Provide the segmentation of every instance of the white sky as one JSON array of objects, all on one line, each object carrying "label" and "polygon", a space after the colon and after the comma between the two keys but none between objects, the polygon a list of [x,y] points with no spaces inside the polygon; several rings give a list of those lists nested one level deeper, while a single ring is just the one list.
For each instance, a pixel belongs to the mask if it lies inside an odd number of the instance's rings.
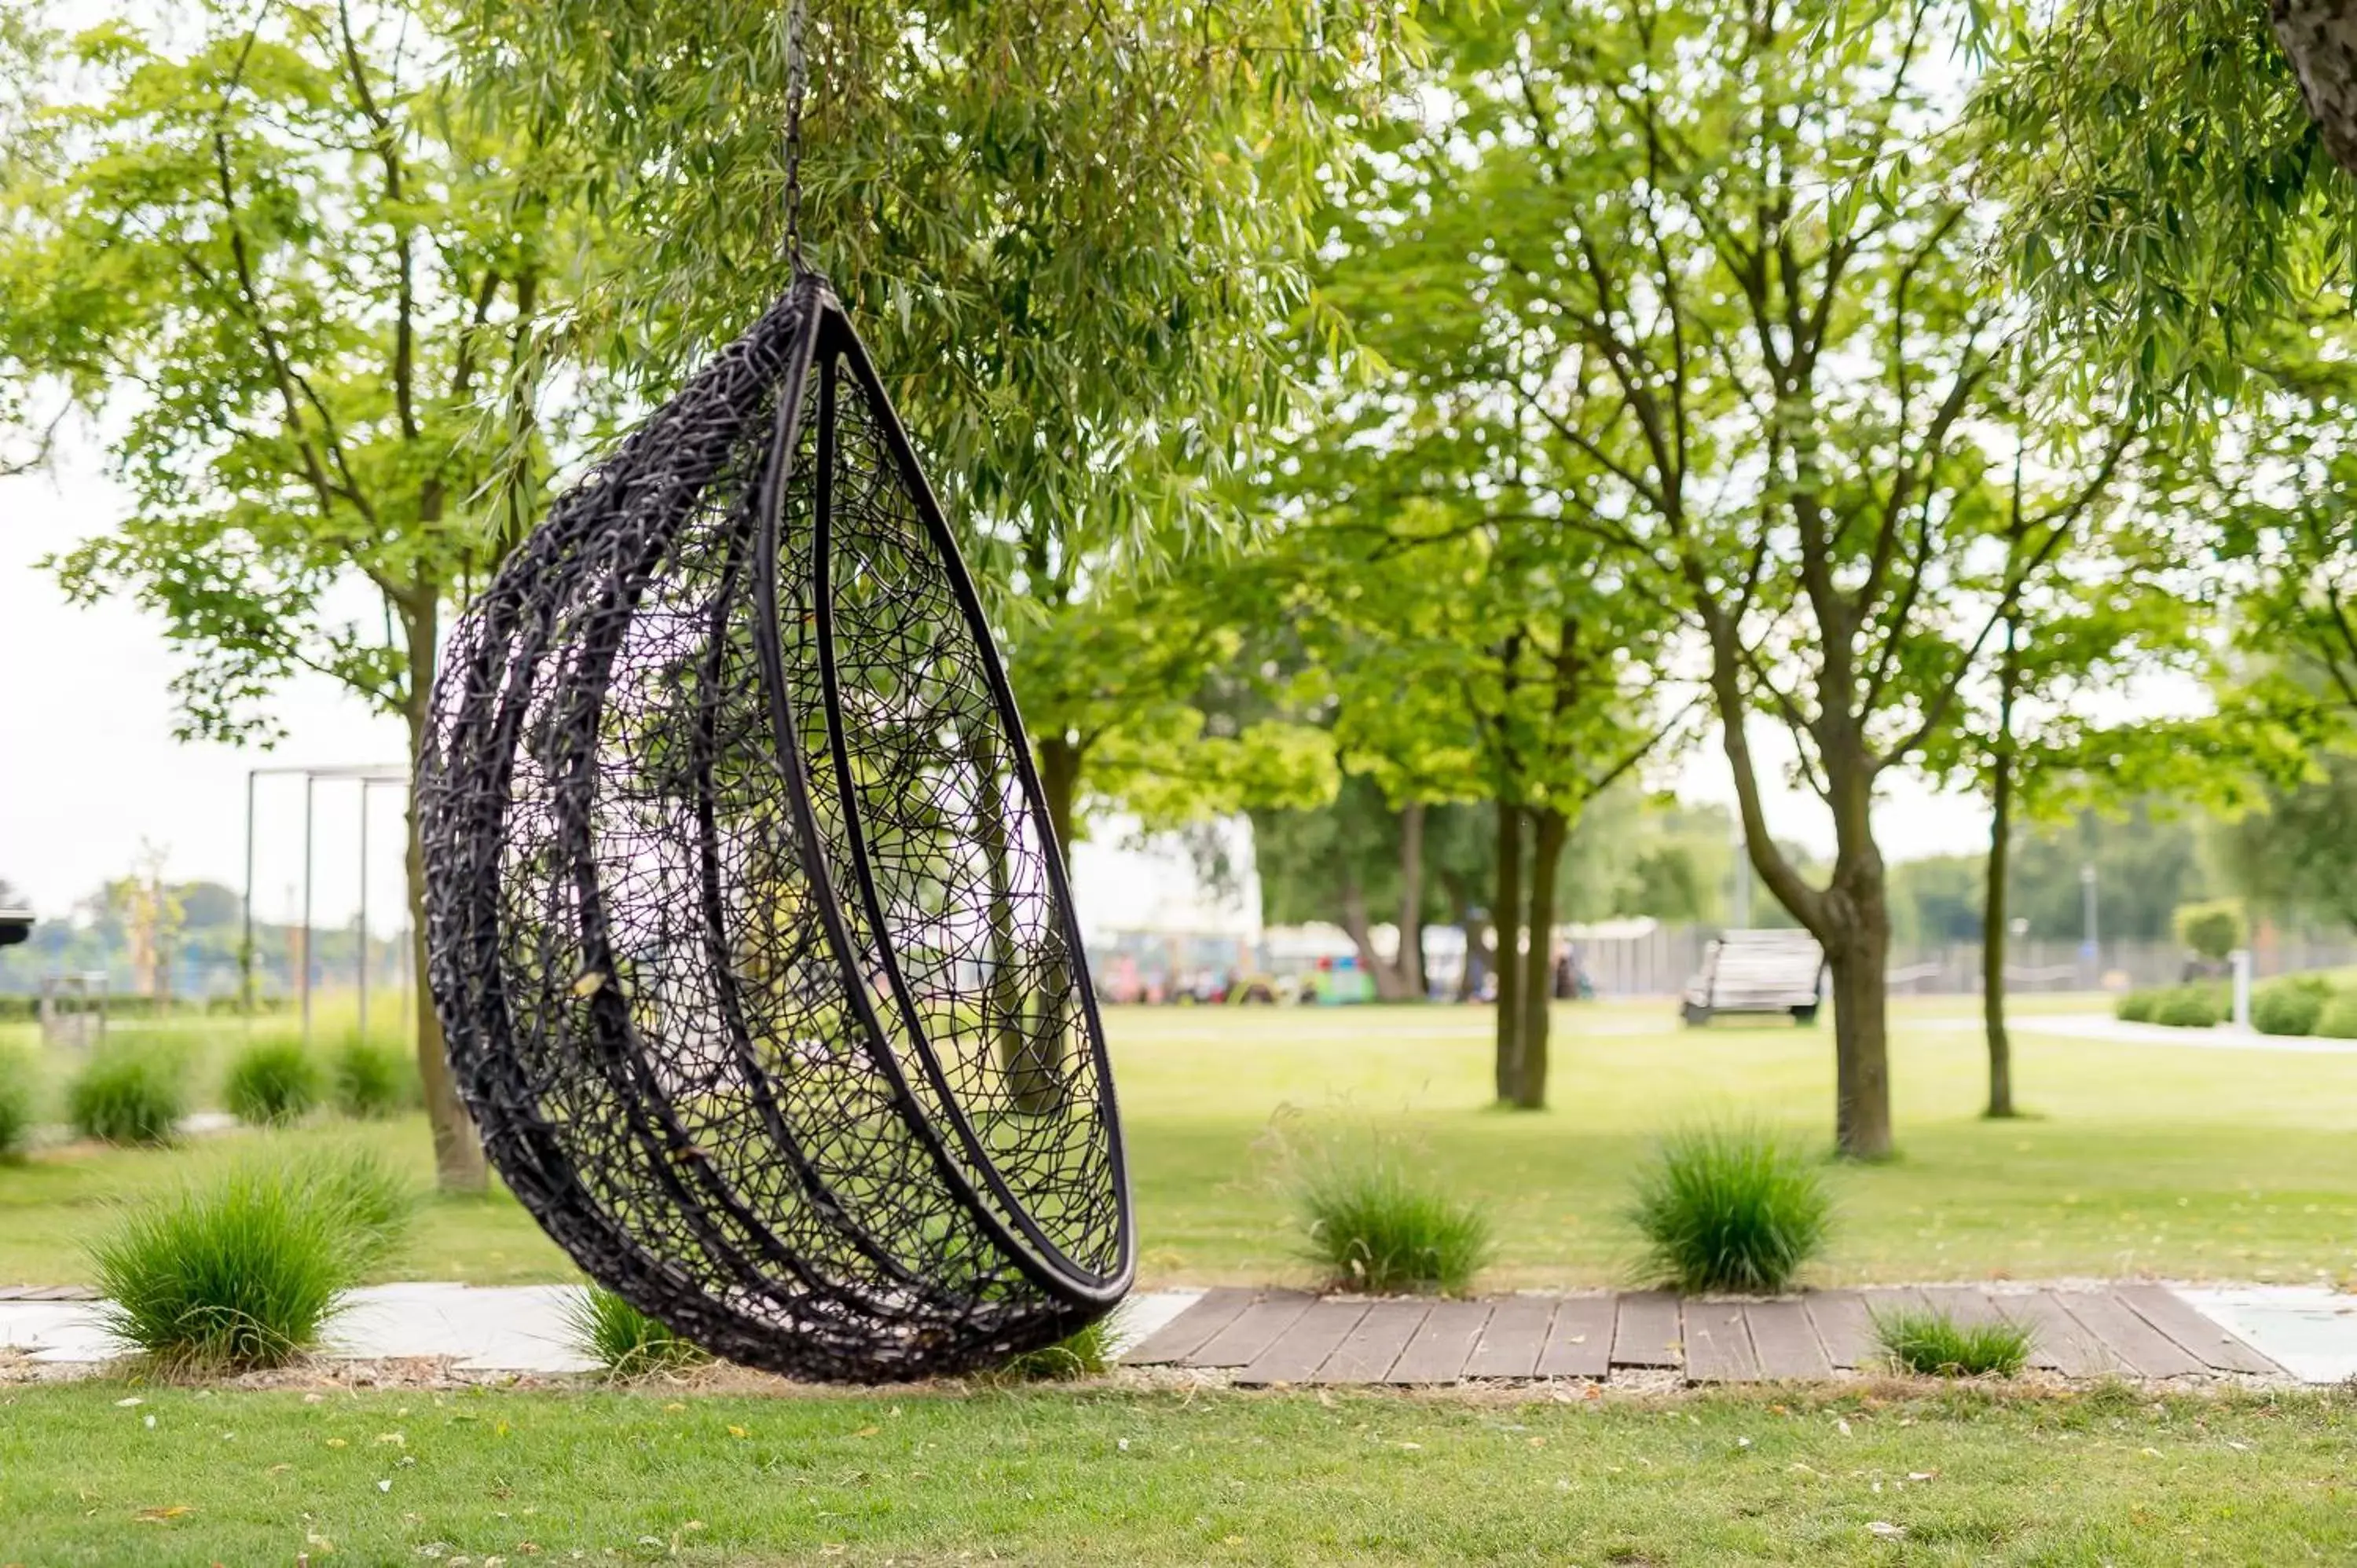
[{"label": "white sky", "polygon": [[[318,677],[293,682],[274,705],[291,737],[272,753],[175,741],[168,683],[178,665],[156,619],[119,600],[83,609],[70,607],[39,560],[116,522],[123,507],[88,441],[68,441],[54,472],[0,479],[0,870],[44,915],[59,916],[105,879],[130,872],[146,842],[165,849],[173,876],[242,883],[246,772],[254,766],[399,763],[405,753],[403,728]],[[1125,851],[1116,830],[1080,847],[1076,896],[1092,928],[1181,921],[1201,903],[1184,854]],[[1879,819],[1887,852],[1896,858],[1977,849],[1986,818],[1969,799],[1933,796],[1904,780],[1890,791]],[[255,907],[265,918],[289,918],[298,909],[303,792],[298,782],[264,780],[260,800]],[[356,906],[360,851],[356,787],[321,784],[317,792],[316,922],[348,923]],[[393,795],[379,793],[372,808],[369,850],[371,926],[388,931],[400,922],[400,826]],[[1732,792],[1714,736],[1675,769],[1674,786],[1688,798],[1732,801]],[[1828,847],[1831,829],[1813,798],[1780,791],[1769,808],[1778,835]],[[1772,756],[1781,736],[1761,725],[1754,744]]]}]

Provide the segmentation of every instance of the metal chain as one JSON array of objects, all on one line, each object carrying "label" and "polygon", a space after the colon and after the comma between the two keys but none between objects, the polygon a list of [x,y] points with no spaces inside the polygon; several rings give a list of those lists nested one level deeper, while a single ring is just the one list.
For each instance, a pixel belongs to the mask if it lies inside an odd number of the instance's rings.
[{"label": "metal chain", "polygon": [[786,15],[787,109],[784,149],[786,166],[785,216],[785,248],[792,274],[798,277],[803,270],[799,221],[801,206],[802,118],[807,83],[804,39],[806,0],[789,0]]}]

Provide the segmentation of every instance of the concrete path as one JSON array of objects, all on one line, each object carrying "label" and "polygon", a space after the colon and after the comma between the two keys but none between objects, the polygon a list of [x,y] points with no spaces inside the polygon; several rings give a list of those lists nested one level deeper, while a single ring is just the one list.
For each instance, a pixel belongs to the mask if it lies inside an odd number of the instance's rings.
[{"label": "concrete path", "polygon": [[[1642,1292],[1455,1302],[1315,1297],[1297,1291],[1179,1290],[1133,1294],[1113,1317],[1114,1355],[1125,1364],[1219,1369],[1241,1383],[1450,1383],[1467,1380],[1603,1379],[1623,1370],[1677,1375],[1693,1383],[1826,1378],[1871,1361],[1874,1311],[1933,1306],[1964,1320],[1989,1316],[2026,1324],[2035,1332],[2032,1363],[2070,1376],[2201,1377],[2237,1374],[2327,1383],[2357,1374],[2357,1298],[2308,1286],[2177,1287],[2128,1283],[2093,1289],[1953,1286],[1817,1292],[1770,1301],[1718,1301]],[[559,1374],[595,1369],[574,1344],[565,1314],[577,1286],[486,1287],[419,1282],[369,1287],[354,1293],[329,1332],[326,1354],[339,1359],[448,1359],[455,1371]],[[0,1287],[0,1347],[42,1363],[101,1363],[125,1351],[102,1327],[102,1305],[78,1288]]]},{"label": "concrete path", "polygon": [[[2304,1036],[2270,1036],[2224,1024],[2208,1028],[2190,1028],[2126,1021],[2101,1014],[2018,1016],[2008,1023],[2013,1031],[2115,1044],[2156,1045],[2214,1050],[2276,1051],[2300,1054],[2357,1054],[2357,1040]],[[1942,1021],[1949,1027],[1981,1028],[1978,1019]]]},{"label": "concrete path", "polygon": [[[338,1359],[448,1358],[456,1371],[567,1373],[596,1369],[597,1363],[576,1348],[565,1314],[580,1287],[557,1285],[478,1287],[445,1283],[408,1283],[366,1287],[353,1293],[328,1331],[325,1353]],[[0,1287],[0,1349],[14,1350],[41,1363],[92,1363],[114,1359],[129,1348],[104,1330],[102,1304],[81,1287]],[[1134,1294],[1117,1309],[1113,1323],[1115,1352],[1138,1342],[1196,1303],[1200,1291]]]}]

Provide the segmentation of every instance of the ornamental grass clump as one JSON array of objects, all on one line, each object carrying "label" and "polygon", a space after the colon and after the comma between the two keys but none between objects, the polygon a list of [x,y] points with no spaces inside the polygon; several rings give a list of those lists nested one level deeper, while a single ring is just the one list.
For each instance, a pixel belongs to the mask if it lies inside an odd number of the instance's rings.
[{"label": "ornamental grass clump", "polygon": [[1331,1286],[1381,1294],[1421,1293],[1466,1294],[1494,1250],[1491,1226],[1481,1210],[1415,1173],[1397,1152],[1379,1148],[1356,1155],[1330,1154],[1306,1165],[1293,1177],[1291,1197],[1307,1237],[1306,1254],[1326,1270]]},{"label": "ornamental grass clump", "polygon": [[68,1088],[67,1109],[70,1121],[81,1136],[115,1144],[160,1144],[171,1141],[187,1109],[186,1076],[178,1056],[153,1048],[111,1047],[100,1049],[73,1079]]},{"label": "ornamental grass clump", "polygon": [[11,1161],[22,1157],[29,1144],[34,1123],[33,1062],[27,1052],[0,1047],[0,1161]]},{"label": "ornamental grass clump", "polygon": [[1112,1363],[1112,1340],[1108,1323],[1099,1318],[1051,1345],[1018,1354],[997,1369],[995,1377],[1010,1381],[1063,1380],[1102,1375]]},{"label": "ornamental grass clump", "polygon": [[1638,1169],[1630,1218],[1645,1241],[1645,1272],[1666,1286],[1690,1292],[1780,1293],[1821,1250],[1832,1227],[1832,1201],[1818,1164],[1796,1148],[1761,1131],[1739,1128],[1696,1128],[1675,1133],[1663,1140],[1651,1162]]},{"label": "ornamental grass clump", "polygon": [[1894,1369],[1926,1376],[1954,1377],[2014,1376],[2025,1366],[2034,1339],[2029,1328],[1996,1321],[1962,1325],[1946,1313],[1920,1310],[1902,1310],[1873,1315],[1876,1337]]},{"label": "ornamental grass clump", "polygon": [[236,1058],[223,1084],[223,1099],[229,1110],[241,1120],[255,1125],[285,1126],[300,1121],[320,1103],[326,1079],[317,1062],[297,1040],[264,1040],[247,1047]]},{"label": "ornamental grass clump", "polygon": [[348,1038],[332,1055],[328,1067],[331,1101],[338,1113],[355,1119],[372,1120],[389,1118],[416,1101],[415,1068],[399,1049],[356,1036]]},{"label": "ornamental grass clump", "polygon": [[626,1380],[682,1371],[710,1362],[709,1353],[661,1321],[642,1312],[616,1293],[598,1285],[584,1289],[565,1309],[566,1324],[576,1348],[597,1362],[610,1379]]},{"label": "ornamental grass clump", "polygon": [[98,1283],[107,1300],[101,1315],[110,1331],[145,1354],[156,1369],[168,1375],[231,1373],[284,1366],[314,1347],[346,1292],[396,1246],[415,1201],[404,1184],[379,1159],[324,1159],[243,1165],[132,1209],[89,1247]]}]

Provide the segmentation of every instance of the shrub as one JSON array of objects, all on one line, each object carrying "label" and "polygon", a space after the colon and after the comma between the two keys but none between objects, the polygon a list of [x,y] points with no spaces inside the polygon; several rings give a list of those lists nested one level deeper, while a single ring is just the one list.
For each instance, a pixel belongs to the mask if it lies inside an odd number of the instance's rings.
[{"label": "shrub", "polygon": [[341,1155],[320,1155],[296,1162],[295,1176],[333,1217],[343,1239],[343,1244],[355,1275],[371,1271],[396,1252],[406,1238],[419,1203],[420,1191],[384,1156],[366,1150]]},{"label": "shrub", "polygon": [[2160,1025],[2178,1027],[2207,1028],[2218,1024],[2225,1012],[2222,1000],[2215,988],[2189,984],[2162,992],[2156,1004],[2152,1021]]},{"label": "shrub", "polygon": [[338,1298],[390,1244],[396,1223],[382,1167],[366,1161],[310,1161],[292,1165],[236,1167],[204,1187],[191,1187],[129,1213],[90,1247],[99,1283],[109,1302],[102,1311],[109,1330],[140,1348],[167,1373],[234,1371],[282,1366],[315,1344],[338,1305]]},{"label": "shrub", "polygon": [[21,1156],[29,1142],[34,1122],[34,1105],[31,1060],[25,1052],[0,1047],[0,1162]]},{"label": "shrub", "polygon": [[1017,1355],[997,1369],[997,1376],[1012,1380],[1066,1380],[1100,1375],[1107,1369],[1112,1360],[1110,1332],[1103,1319],[1095,1320],[1053,1344]]},{"label": "shrub", "polygon": [[1800,1151],[1757,1129],[1701,1128],[1676,1133],[1663,1140],[1652,1162],[1638,1170],[1630,1217],[1647,1242],[1649,1271],[1663,1283],[1685,1291],[1781,1292],[1822,1247],[1830,1229],[1833,1207],[1819,1167]]},{"label": "shrub", "polygon": [[2015,1375],[2025,1366],[2033,1338],[2029,1328],[1998,1321],[1959,1326],[1948,1314],[1931,1311],[1900,1311],[1873,1315],[1876,1336],[1886,1356],[1897,1369],[1920,1374],[1948,1377]]},{"label": "shrub", "polygon": [[2115,1004],[2115,1016],[2121,1020],[2143,1023],[2151,1021],[2163,992],[2154,989],[2140,989],[2126,993]]},{"label": "shrub", "polygon": [[579,1349],[600,1363],[608,1377],[626,1379],[681,1370],[710,1361],[710,1353],[608,1289],[593,1285],[584,1290],[565,1310],[566,1323]]},{"label": "shrub", "polygon": [[68,1090],[68,1116],[81,1136],[116,1144],[158,1144],[170,1141],[186,1109],[185,1076],[178,1059],[162,1051],[118,1048],[101,1049],[74,1079]]},{"label": "shrub", "polygon": [[2229,899],[2181,905],[2174,911],[2172,923],[2179,941],[2190,951],[2212,962],[2223,961],[2233,950],[2244,945],[2247,926],[2241,902]]},{"label": "shrub", "polygon": [[2325,1007],[2319,1021],[2316,1031],[2320,1036],[2338,1038],[2357,1038],[2357,991],[2337,993]]},{"label": "shrub", "polygon": [[414,1065],[399,1049],[356,1036],[348,1038],[334,1053],[328,1067],[332,1101],[339,1113],[359,1119],[379,1119],[390,1116],[415,1102],[417,1089]]},{"label": "shrub", "polygon": [[1306,1255],[1327,1269],[1333,1284],[1376,1294],[1435,1291],[1454,1294],[1466,1292],[1494,1250],[1491,1225],[1480,1209],[1412,1173],[1405,1160],[1392,1151],[1378,1149],[1360,1156],[1329,1155],[1297,1173],[1291,1196],[1307,1237]]},{"label": "shrub", "polygon": [[324,1077],[317,1063],[297,1040],[265,1040],[247,1047],[236,1057],[224,1083],[224,1099],[229,1109],[242,1121],[258,1125],[285,1125],[300,1120],[320,1102]]},{"label": "shrub", "polygon": [[2309,980],[2288,980],[2258,988],[2252,999],[2252,1023],[2259,1033],[2276,1036],[2307,1036],[2314,1033],[2331,996],[2329,988]]}]

